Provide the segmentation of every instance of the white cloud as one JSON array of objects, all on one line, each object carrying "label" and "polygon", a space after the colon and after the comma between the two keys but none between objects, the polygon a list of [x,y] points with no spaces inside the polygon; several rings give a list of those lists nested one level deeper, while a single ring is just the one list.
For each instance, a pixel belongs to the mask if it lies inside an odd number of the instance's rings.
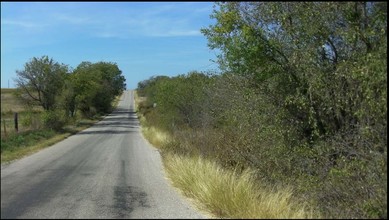
[{"label": "white cloud", "polygon": [[11,25],[18,26],[24,28],[38,28],[46,26],[42,24],[36,23],[29,21],[16,20],[2,19],[1,21],[1,25]]}]

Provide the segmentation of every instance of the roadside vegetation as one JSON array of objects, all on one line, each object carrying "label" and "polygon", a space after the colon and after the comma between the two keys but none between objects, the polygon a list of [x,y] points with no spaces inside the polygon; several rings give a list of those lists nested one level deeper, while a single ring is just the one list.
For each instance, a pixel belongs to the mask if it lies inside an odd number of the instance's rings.
[{"label": "roadside vegetation", "polygon": [[[93,63],[83,62],[72,71],[67,65],[61,64],[46,56],[39,58],[33,58],[25,64],[24,70],[17,70],[17,89],[1,89],[1,164],[30,154],[59,141],[92,125],[99,120],[106,114],[111,112],[118,103],[118,99],[125,87],[125,80],[116,64],[104,62]],[[16,132],[14,118],[16,112],[18,116],[18,130]]]},{"label": "roadside vegetation", "polygon": [[[138,83],[138,110],[145,135],[154,144],[158,145],[165,159],[165,166],[175,185],[183,189],[184,193],[202,202],[218,217],[253,218],[387,218],[387,2],[226,2],[216,4],[215,10],[211,16],[216,23],[201,31],[208,39],[209,48],[220,51],[217,61],[221,71],[217,73],[195,71],[174,77],[155,76]],[[254,191],[244,198],[238,186],[251,183],[246,188]],[[272,201],[285,201],[288,216],[277,214],[284,206]],[[267,213],[257,209],[264,206],[244,203],[245,199],[256,204],[268,203]],[[240,209],[252,208],[248,215],[234,211]],[[214,179],[212,175],[219,175],[220,181]]]},{"label": "roadside vegetation", "polygon": [[164,160],[164,164],[168,174],[174,185],[183,191],[186,196],[193,198],[197,201],[202,209],[207,210],[207,209],[217,217],[240,218],[248,219],[259,218],[265,218],[286,219],[295,218],[299,219],[306,218],[310,219],[320,217],[305,203],[300,203],[294,200],[291,188],[284,188],[280,189],[266,188],[255,183],[253,175],[248,169],[243,172],[237,172],[233,170],[222,169],[221,166],[213,162],[202,157],[184,157],[172,154],[166,154]]}]

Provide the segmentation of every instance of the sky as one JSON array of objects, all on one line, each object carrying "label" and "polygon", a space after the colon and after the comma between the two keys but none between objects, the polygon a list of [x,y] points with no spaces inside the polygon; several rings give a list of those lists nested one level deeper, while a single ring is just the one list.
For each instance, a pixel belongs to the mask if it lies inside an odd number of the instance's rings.
[{"label": "sky", "polygon": [[127,89],[135,89],[138,82],[158,75],[175,76],[193,71],[217,71],[218,65],[212,60],[216,60],[216,51],[210,49],[207,45],[207,38],[200,32],[200,28],[206,28],[216,22],[209,17],[213,10],[214,2],[1,2],[1,88],[15,88],[16,70],[23,70],[25,64],[35,57],[39,58],[45,55],[60,63],[68,65],[72,68],[76,68],[82,61],[89,61],[93,63],[102,61],[116,63],[126,79]]}]

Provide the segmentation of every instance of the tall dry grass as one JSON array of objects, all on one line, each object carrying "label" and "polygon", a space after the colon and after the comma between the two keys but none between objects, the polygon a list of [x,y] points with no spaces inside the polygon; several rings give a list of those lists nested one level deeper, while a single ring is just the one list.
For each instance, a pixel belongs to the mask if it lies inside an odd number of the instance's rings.
[{"label": "tall dry grass", "polygon": [[291,188],[287,188],[277,191],[268,187],[260,186],[254,183],[252,172],[248,170],[240,174],[232,171],[224,170],[215,163],[204,159],[200,157],[186,157],[169,154],[165,154],[164,161],[165,168],[169,177],[175,186],[182,190],[186,196],[193,198],[197,201],[200,208],[208,210],[218,217],[235,218],[270,218],[275,219],[295,218],[299,219],[304,218],[320,218],[319,214],[306,204],[302,204],[293,198],[293,193]]},{"label": "tall dry grass", "polygon": [[142,126],[141,130],[146,139],[154,146],[160,148],[169,141],[169,135],[166,133],[153,127]]}]

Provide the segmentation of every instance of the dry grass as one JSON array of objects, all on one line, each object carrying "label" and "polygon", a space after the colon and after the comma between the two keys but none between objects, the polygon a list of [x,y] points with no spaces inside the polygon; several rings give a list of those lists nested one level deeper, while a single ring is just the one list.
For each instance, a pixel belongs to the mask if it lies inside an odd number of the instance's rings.
[{"label": "dry grass", "polygon": [[15,112],[24,111],[24,108],[21,102],[14,97],[13,92],[16,90],[14,89],[3,89],[2,87],[1,92],[1,110],[2,114],[4,114],[10,112]]},{"label": "dry grass", "polygon": [[293,200],[292,190],[289,188],[277,191],[255,185],[250,171],[246,171],[241,174],[235,172],[223,170],[215,163],[203,159],[199,157],[193,158],[167,154],[164,159],[164,164],[169,177],[175,186],[182,190],[184,194],[196,200],[201,209],[205,209],[209,210],[218,217],[235,218],[283,218],[317,218],[320,216],[304,204],[300,204]]},{"label": "dry grass", "polygon": [[[24,132],[30,130],[34,130],[41,127],[41,123],[39,122],[40,114],[43,110],[41,106],[34,106],[32,109],[26,110],[26,107],[21,100],[19,100],[15,97],[14,93],[17,89],[6,89],[2,88],[1,91],[1,137],[5,139],[7,135],[12,135],[16,133],[14,126],[14,113],[18,113],[18,119],[19,123],[18,124],[19,132]],[[25,122],[30,121],[30,124]]]},{"label": "dry grass", "polygon": [[168,139],[170,139],[168,134],[159,130],[154,127],[147,127],[143,125],[142,126],[142,132],[146,139],[153,145],[159,148],[160,148],[170,140]]},{"label": "dry grass", "polygon": [[[2,116],[5,114],[10,114],[14,112],[24,112],[25,110],[25,106],[24,106],[22,101],[18,100],[14,95],[13,93],[17,90],[15,89],[9,89],[1,88],[1,110]],[[42,107],[41,106],[37,106],[33,108],[33,111],[43,111]]]},{"label": "dry grass", "polygon": [[145,120],[144,116],[139,113],[138,109],[139,103],[144,102],[146,101],[144,97],[139,97],[136,90],[134,92],[135,106],[136,112],[137,110],[139,120],[142,125],[141,129],[143,134],[148,141],[153,145],[156,147],[160,148],[169,141],[170,137],[167,133],[157,129],[158,128],[146,126]]}]

